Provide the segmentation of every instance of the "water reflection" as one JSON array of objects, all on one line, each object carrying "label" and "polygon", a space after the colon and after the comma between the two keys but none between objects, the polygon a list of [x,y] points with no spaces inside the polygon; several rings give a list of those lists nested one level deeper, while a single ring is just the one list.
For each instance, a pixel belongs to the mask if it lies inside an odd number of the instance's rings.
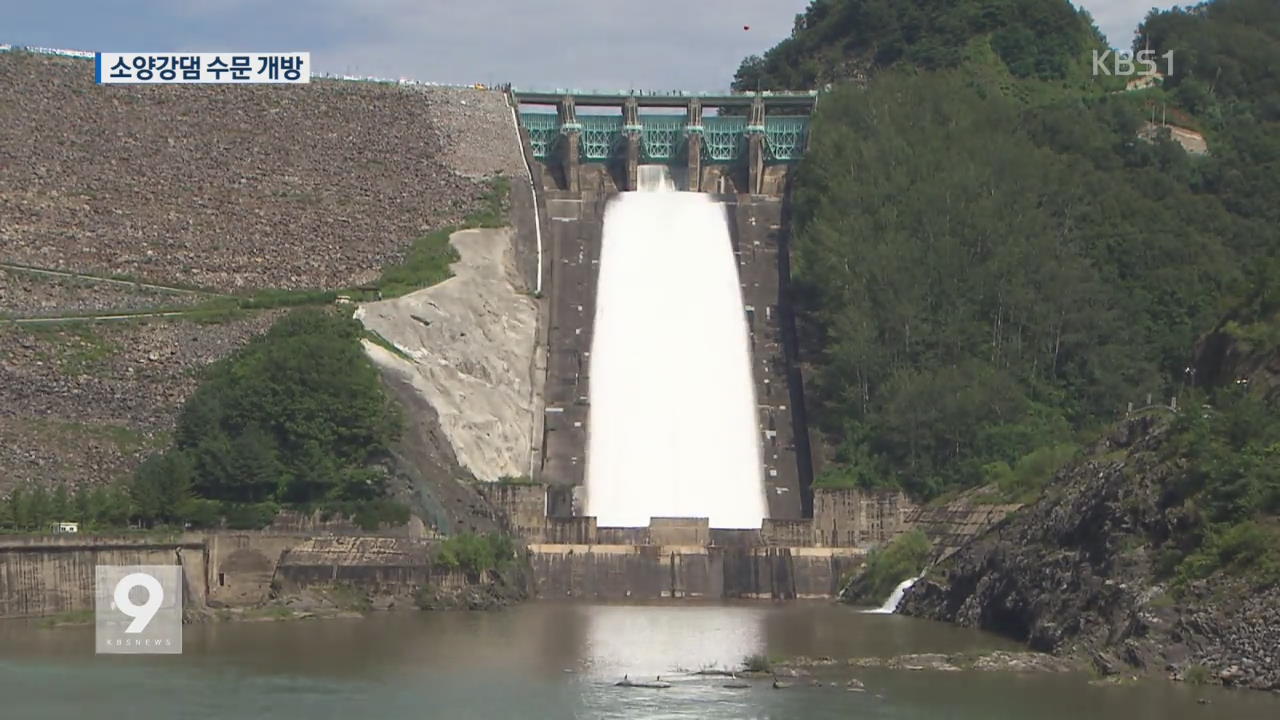
[{"label": "water reflection", "polygon": [[[764,680],[747,689],[724,689],[723,680],[684,671],[736,665],[748,654],[848,657],[1009,647],[1012,643],[970,630],[895,616],[863,615],[848,607],[816,604],[664,605],[641,606],[535,603],[496,613],[390,613],[357,620],[209,624],[186,627],[183,656],[94,656],[91,628],[39,629],[34,623],[0,622],[0,717],[65,720],[93,709],[98,717],[171,718],[395,719],[402,718],[807,718],[979,719],[1018,718],[1121,720],[1280,717],[1280,698],[1261,693],[1234,692],[1149,682],[1130,687],[1092,687],[1085,676],[954,672],[861,670],[839,664],[828,678],[834,685],[775,690]],[[663,691],[613,687],[623,675],[645,680],[660,675],[673,686]],[[867,685],[868,693],[847,693],[842,682],[855,675]],[[1203,695],[1213,701],[1207,708],[1194,702]]]},{"label": "water reflection", "polygon": [[587,630],[582,655],[587,671],[596,677],[621,678],[624,673],[637,678],[651,678],[657,675],[696,671],[705,668],[735,668],[748,655],[766,653],[766,628],[767,608],[751,607],[726,608],[714,606],[674,606],[645,608],[640,612],[633,606],[583,607]]}]

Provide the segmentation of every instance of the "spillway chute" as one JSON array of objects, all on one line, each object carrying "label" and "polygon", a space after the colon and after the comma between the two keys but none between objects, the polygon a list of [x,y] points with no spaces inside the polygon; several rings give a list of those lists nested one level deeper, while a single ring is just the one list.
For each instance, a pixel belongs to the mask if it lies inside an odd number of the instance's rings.
[{"label": "spillway chute", "polygon": [[677,192],[665,167],[640,166],[637,180],[641,191],[619,195],[606,207],[591,359],[586,511],[602,526],[646,526],[652,517],[707,517],[714,528],[759,528],[766,512],[754,385],[751,370],[749,339],[737,268],[724,207],[702,193]]}]

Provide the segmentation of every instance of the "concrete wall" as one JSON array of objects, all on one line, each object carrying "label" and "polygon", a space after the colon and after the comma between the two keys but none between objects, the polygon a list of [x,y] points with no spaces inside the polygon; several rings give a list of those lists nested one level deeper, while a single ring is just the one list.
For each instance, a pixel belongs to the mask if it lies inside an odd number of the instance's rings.
[{"label": "concrete wall", "polygon": [[935,561],[946,557],[977,535],[1022,507],[1020,504],[993,504],[978,502],[982,488],[964,494],[942,505],[913,508],[906,514],[906,521],[911,526],[921,529],[931,541]]},{"label": "concrete wall", "polygon": [[709,523],[708,518],[683,518],[653,517],[649,527],[649,543],[660,545],[705,546],[711,542]]},{"label": "concrete wall", "polygon": [[[589,388],[589,358],[592,336],[603,216],[606,193],[602,191],[603,177],[597,183],[585,182],[581,193],[545,192],[549,219],[548,232],[544,233],[546,270],[548,274],[544,281],[544,295],[549,306],[547,319],[543,430],[539,478],[553,485],[580,486],[584,481]],[[574,512],[563,493],[564,501],[553,503],[550,511],[553,516],[567,516]]]},{"label": "concrete wall", "polygon": [[185,608],[249,607],[262,604],[278,593],[294,592],[316,584],[351,583],[370,593],[405,593],[426,585],[438,590],[461,589],[473,581],[458,571],[436,571],[431,564],[432,539],[335,535],[316,537],[245,532],[188,533],[171,540],[131,537],[81,536],[0,536],[0,618],[35,617],[94,609],[94,569],[96,565],[179,565],[183,568]]},{"label": "concrete wall", "polygon": [[[354,523],[351,517],[334,515],[326,517],[324,513],[318,511],[308,514],[290,510],[285,510],[280,512],[264,530],[268,534],[347,535],[358,536],[367,535],[371,532]],[[412,537],[421,537],[428,532],[419,518],[414,517],[407,523],[397,526],[382,524],[377,531],[378,535]]]},{"label": "concrete wall", "polygon": [[207,548],[208,568],[208,605],[212,607],[242,607],[256,605],[268,599],[279,560],[285,552],[306,540],[306,535],[277,535],[246,532],[209,533],[201,538]]},{"label": "concrete wall", "polygon": [[184,607],[202,607],[207,599],[205,544],[188,537],[167,541],[126,537],[55,536],[15,536],[0,538],[0,618],[43,616],[68,612],[92,610],[94,605],[95,566],[100,565],[179,565],[183,568]]},{"label": "concrete wall", "polygon": [[286,552],[309,539],[304,535],[272,534],[249,532],[188,533],[170,540],[130,536],[17,536],[0,538],[0,618],[39,616],[94,609],[94,566],[99,565],[182,565],[184,580],[184,604],[187,608],[253,606],[268,600],[279,561]]},{"label": "concrete wall", "polygon": [[748,329],[762,452],[762,465],[770,519],[797,519],[811,515],[808,497],[810,480],[803,416],[793,401],[800,393],[794,393],[789,375],[790,361],[784,335],[787,308],[784,299],[785,287],[782,270],[786,265],[781,252],[784,244],[783,203],[777,198],[741,196],[727,206]]},{"label": "concrete wall", "polygon": [[541,542],[545,537],[548,518],[547,489],[545,485],[539,484],[511,483],[479,483],[476,487],[485,499],[499,514],[506,531],[528,542]]},{"label": "concrete wall", "polygon": [[779,546],[806,546],[815,544],[814,522],[810,519],[789,520],[764,519],[760,533],[761,544]]},{"label": "concrete wall", "polygon": [[[901,491],[875,491],[819,488],[814,491],[815,515],[813,519],[766,519],[759,530],[709,529],[706,518],[653,518],[649,526],[638,528],[597,527],[595,517],[551,518],[546,516],[549,507],[547,486],[539,484],[491,484],[480,486],[486,498],[503,518],[504,528],[528,543],[634,545],[712,545],[722,547],[753,547],[768,546],[799,547],[868,547],[885,544],[912,527],[919,515],[918,510]],[[942,521],[936,513],[929,516],[935,524]],[[960,528],[957,532],[970,532],[973,528]]]},{"label": "concrete wall", "polygon": [[909,529],[908,513],[916,508],[901,491],[869,491],[858,489],[837,489],[819,488],[814,491],[814,527],[816,544],[833,547],[864,547],[886,543]]},{"label": "concrete wall", "polygon": [[545,541],[553,543],[586,544],[595,542],[599,534],[595,517],[580,517],[554,518],[547,518]]},{"label": "concrete wall", "polygon": [[401,538],[377,537],[321,537],[310,538],[287,550],[281,556],[275,576],[275,583],[280,590],[287,592],[300,590],[312,585],[353,584],[373,593],[394,593],[430,584],[433,576],[431,542]]},{"label": "concrete wall", "polygon": [[695,598],[710,599],[735,598],[774,599],[827,598],[836,596],[840,579],[862,561],[864,551],[856,549],[804,548],[762,548],[667,545],[608,545],[536,544],[529,547],[537,595],[542,598],[629,599]]}]

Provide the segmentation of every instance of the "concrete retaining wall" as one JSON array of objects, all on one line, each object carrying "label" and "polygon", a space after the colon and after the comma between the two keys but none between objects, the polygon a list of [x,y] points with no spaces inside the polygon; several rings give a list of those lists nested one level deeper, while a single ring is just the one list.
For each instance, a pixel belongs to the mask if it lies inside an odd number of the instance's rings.
[{"label": "concrete retaining wall", "polygon": [[841,578],[861,563],[865,553],[858,549],[731,547],[666,545],[615,545],[537,544],[529,546],[537,595],[544,598],[629,599],[695,598],[710,599],[737,598],[767,599],[828,598],[836,596]]},{"label": "concrete retaining wall", "polygon": [[184,605],[188,607],[204,606],[208,595],[205,544],[187,538],[169,541],[120,537],[51,537],[0,537],[0,618],[31,617],[90,610],[94,607],[95,566],[100,565],[179,565],[183,568]]},{"label": "concrete retaining wall", "polygon": [[633,528],[598,527],[593,517],[549,517],[551,489],[542,484],[480,484],[479,489],[503,518],[506,530],[530,543],[633,545],[677,545],[829,547],[869,547],[887,543],[913,525],[918,509],[899,491],[877,491],[819,488],[814,491],[814,519],[765,519],[760,530],[709,529],[706,518],[652,518],[649,527]]},{"label": "concrete retaining wall", "polygon": [[285,551],[304,541],[306,536],[224,532],[190,533],[171,539],[142,538],[134,536],[19,536],[0,538],[0,618],[32,617],[91,610],[94,606],[94,568],[98,565],[179,565],[183,567],[185,608],[256,605],[268,599],[279,560]]},{"label": "concrete retaining wall", "polygon": [[309,539],[287,550],[282,554],[275,576],[275,584],[281,591],[292,592],[314,585],[351,584],[373,593],[394,593],[428,585],[433,579],[432,542],[384,537],[323,537]]}]

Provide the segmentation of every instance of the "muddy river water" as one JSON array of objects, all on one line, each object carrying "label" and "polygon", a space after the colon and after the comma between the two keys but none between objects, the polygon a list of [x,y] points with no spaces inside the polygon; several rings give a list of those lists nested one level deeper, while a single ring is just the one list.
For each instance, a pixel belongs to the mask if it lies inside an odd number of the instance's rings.
[{"label": "muddy river water", "polygon": [[[379,613],[360,619],[209,623],[185,627],[183,655],[125,656],[93,654],[93,627],[43,627],[28,621],[0,621],[0,718],[19,720],[123,718],[249,718],[389,720],[403,718],[619,718],[794,718],[993,719],[1008,718],[1118,720],[1280,717],[1280,695],[1189,686],[1157,680],[1122,686],[1097,686],[1087,674],[867,669],[839,663],[819,671],[823,686],[811,686],[811,678],[785,678],[779,690],[767,679],[752,680],[748,688],[725,688],[726,678],[697,674],[698,669],[738,666],[747,655],[849,658],[924,652],[976,652],[1017,647],[991,635],[899,616],[862,614],[851,608],[823,603],[748,604],[614,605],[535,602],[497,612]],[[667,689],[615,688],[622,677],[671,683]],[[845,684],[856,677],[867,691],[849,692]]]}]

